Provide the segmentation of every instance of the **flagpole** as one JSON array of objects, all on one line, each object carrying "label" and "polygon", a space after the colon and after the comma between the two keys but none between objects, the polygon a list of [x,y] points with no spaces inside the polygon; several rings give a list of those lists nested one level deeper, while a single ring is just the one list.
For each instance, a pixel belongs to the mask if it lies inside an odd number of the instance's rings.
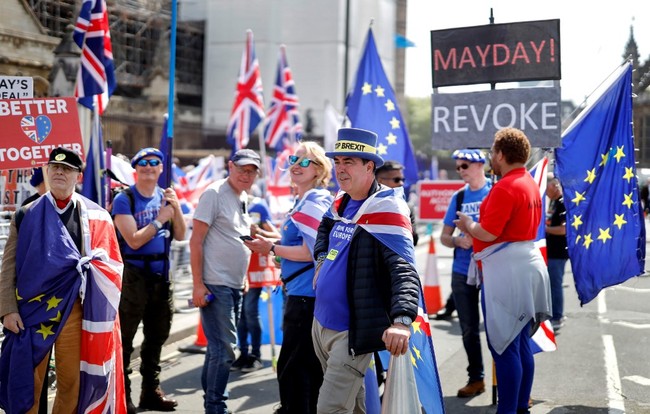
[{"label": "flagpole", "polygon": [[177,0],[172,0],[171,4],[172,8],[171,19],[170,50],[169,73],[168,115],[167,130],[167,138],[168,142],[167,151],[165,162],[165,166],[167,173],[166,178],[165,188],[167,188],[171,185],[172,173],[171,175],[173,146],[174,126],[175,75],[176,48],[177,26]]}]

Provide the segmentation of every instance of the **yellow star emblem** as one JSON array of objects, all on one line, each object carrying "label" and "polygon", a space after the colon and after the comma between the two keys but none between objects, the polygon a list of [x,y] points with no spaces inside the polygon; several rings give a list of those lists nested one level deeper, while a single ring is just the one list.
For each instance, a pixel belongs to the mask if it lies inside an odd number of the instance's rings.
[{"label": "yellow star emblem", "polygon": [[57,298],[54,296],[53,296],[46,302],[48,305],[48,306],[46,310],[49,311],[49,310],[57,307],[62,300],[62,297],[61,299]]},{"label": "yellow star emblem", "polygon": [[365,82],[363,86],[362,87],[362,91],[363,95],[366,95],[372,93],[372,85],[366,82]]},{"label": "yellow star emblem", "polygon": [[51,321],[56,322],[60,322],[61,320],[62,315],[60,311],[57,311],[57,313],[56,317],[48,319]]},{"label": "yellow star emblem", "polygon": [[387,153],[387,146],[383,144],[379,144],[377,148],[377,153],[380,155],[386,155]]},{"label": "yellow star emblem", "polygon": [[400,128],[400,121],[395,117],[393,117],[390,121],[391,126],[393,129],[397,129]]},{"label": "yellow star emblem", "polygon": [[606,154],[601,154],[601,161],[599,165],[600,166],[605,166],[608,160],[609,153],[604,153]]},{"label": "yellow star emblem", "polygon": [[386,96],[384,94],[385,89],[383,88],[379,85],[377,85],[376,89],[375,87],[375,92],[377,97],[382,97]]},{"label": "yellow star emblem", "polygon": [[595,167],[594,169],[590,170],[587,171],[587,176],[584,181],[585,182],[589,182],[587,183],[592,184],[596,177],[595,171]]},{"label": "yellow star emblem", "polygon": [[631,207],[634,203],[632,199],[632,193],[628,194],[624,194],[624,198],[625,198],[624,202],[622,204],[628,207],[628,208],[632,208]]},{"label": "yellow star emblem", "polygon": [[581,235],[577,235],[576,238],[575,243],[576,245],[580,243],[579,242],[581,239]]},{"label": "yellow star emblem", "polygon": [[398,137],[391,132],[390,131],[387,137],[386,136],[386,141],[387,141],[389,145],[395,145]]},{"label": "yellow star emblem", "polygon": [[38,295],[29,300],[28,302],[32,302],[36,301],[41,302],[42,298],[46,295],[43,294],[39,294],[41,295]]},{"label": "yellow star emblem", "polygon": [[615,152],[614,158],[616,158],[616,161],[619,162],[621,158],[625,157],[625,155],[623,151],[623,147],[621,146],[622,147],[617,147],[616,154]]},{"label": "yellow star emblem", "polygon": [[53,335],[54,335],[54,332],[52,330],[53,325],[51,325],[47,326],[41,323],[40,325],[40,329],[35,332],[43,335],[43,340],[47,339],[48,336]]},{"label": "yellow star emblem", "polygon": [[18,291],[18,289],[16,289],[15,293],[17,301],[19,301],[23,299],[19,294]]},{"label": "yellow star emblem", "polygon": [[[415,354],[415,359],[422,360],[421,356],[421,352],[414,346],[412,346],[412,351],[411,355]],[[415,365],[416,365],[415,361],[414,364]]]},{"label": "yellow star emblem", "polygon": [[577,230],[578,230],[578,227],[583,224],[582,220],[581,219],[582,216],[580,215],[578,216],[574,215],[573,218],[573,223],[570,225],[573,227]]},{"label": "yellow star emblem", "polygon": [[627,223],[626,219],[625,221],[624,218],[624,214],[618,215],[619,214],[615,214],[615,221],[612,223],[617,226],[618,226],[619,230],[621,229],[622,225]]},{"label": "yellow star emblem", "polygon": [[609,234],[610,228],[604,229],[604,230],[599,228],[599,233],[600,233],[597,239],[602,241],[604,245],[604,242],[605,244],[607,240],[612,238],[613,237]]},{"label": "yellow star emblem", "polygon": [[629,184],[631,178],[635,177],[634,176],[633,169],[632,167],[625,167],[625,174],[622,178],[627,180]]},{"label": "yellow star emblem", "polygon": [[584,196],[585,192],[581,193],[578,193],[576,190],[575,195],[575,199],[574,197],[571,201],[575,203],[576,206],[578,206],[581,201],[585,201],[586,200]]},{"label": "yellow star emblem", "polygon": [[414,333],[419,333],[420,331],[421,322],[415,321],[414,321],[411,326],[413,330]]},{"label": "yellow star emblem", "polygon": [[384,104],[386,108],[387,112],[394,111],[395,109],[395,104],[391,101],[393,100],[388,99],[386,103]]},{"label": "yellow star emblem", "polygon": [[589,234],[585,235],[583,245],[586,249],[588,249],[590,245],[593,241],[591,234],[590,232]]}]

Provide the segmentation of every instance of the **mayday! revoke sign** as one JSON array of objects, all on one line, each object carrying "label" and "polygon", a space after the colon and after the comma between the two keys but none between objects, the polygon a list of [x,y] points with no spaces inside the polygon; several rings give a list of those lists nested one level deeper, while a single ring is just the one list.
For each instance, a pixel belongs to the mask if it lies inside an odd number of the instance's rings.
[{"label": "mayday! revoke sign", "polygon": [[62,146],[77,152],[83,157],[83,148],[76,101],[73,97],[57,98],[48,98],[13,100],[0,100],[0,166],[2,170],[11,169],[30,168],[47,163],[50,153],[54,148]]}]

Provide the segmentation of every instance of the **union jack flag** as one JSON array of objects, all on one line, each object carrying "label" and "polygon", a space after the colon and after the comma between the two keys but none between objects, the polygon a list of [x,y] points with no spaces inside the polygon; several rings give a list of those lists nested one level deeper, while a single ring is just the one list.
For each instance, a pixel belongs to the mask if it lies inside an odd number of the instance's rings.
[{"label": "union jack flag", "polygon": [[304,241],[312,254],[319,226],[323,216],[330,206],[332,201],[332,197],[327,189],[313,189],[308,191],[294,208],[290,214],[291,219],[301,233]]},{"label": "union jack flag", "polygon": [[270,148],[274,148],[279,151],[293,143],[299,140],[302,134],[302,126],[300,122],[298,109],[299,103],[291,70],[286,57],[286,48],[283,44],[280,49],[276,82],[271,103],[264,122],[264,136],[266,144]]},{"label": "union jack flag", "polygon": [[238,150],[246,147],[250,139],[250,135],[260,123],[264,116],[264,109],[262,91],[262,82],[260,74],[259,65],[255,52],[253,32],[249,29],[247,33],[246,46],[241,61],[236,91],[235,92],[235,99],[227,128],[227,140],[233,149],[233,153]]},{"label": "union jack flag", "polygon": [[[78,413],[126,413],[126,405],[123,376],[121,340],[118,311],[122,282],[122,263],[119,247],[110,215],[96,204],[76,193],[72,194],[72,200],[79,209],[81,219],[83,254],[77,248],[72,238],[58,217],[52,195],[48,193],[32,204],[24,216],[17,239],[16,260],[16,293],[18,308],[26,330],[18,336],[5,329],[6,335],[0,355],[0,406],[7,412],[27,412],[33,404],[34,379],[32,373],[34,367],[48,354],[80,297],[82,302],[80,386]],[[49,251],[45,262],[33,259],[45,250]]]},{"label": "union jack flag", "polygon": [[[404,199],[402,186],[380,191],[370,196],[359,209],[357,213],[349,222],[355,223],[367,231],[392,250],[399,254],[416,269],[409,208]],[[423,299],[424,295],[420,286],[418,314],[411,326],[411,336],[409,342],[409,357],[413,366],[420,403],[427,414],[444,413],[444,403],[437,368],[426,306]],[[337,220],[348,221],[337,214],[344,192],[340,191],[326,215]]]},{"label": "union jack flag", "polygon": [[26,116],[21,119],[21,127],[23,131],[27,136],[31,140],[38,143],[37,129],[34,116]]},{"label": "union jack flag", "polygon": [[[533,353],[553,351],[557,349],[554,332],[550,321],[546,320],[540,326],[532,337],[530,343]],[[545,217],[547,173],[548,169],[548,158],[544,157],[532,167],[529,171],[534,180],[538,184],[542,203],[542,211],[541,218]],[[545,221],[546,220],[542,219],[538,228],[537,235],[534,243],[540,250],[545,261],[547,262]]]},{"label": "union jack flag", "polygon": [[109,99],[116,87],[111,40],[110,35],[108,15],[105,0],[84,0],[77,20],[73,36],[76,43],[82,50],[81,61],[76,81],[75,96],[81,104],[90,109],[96,107],[100,115],[104,112],[108,104]]}]

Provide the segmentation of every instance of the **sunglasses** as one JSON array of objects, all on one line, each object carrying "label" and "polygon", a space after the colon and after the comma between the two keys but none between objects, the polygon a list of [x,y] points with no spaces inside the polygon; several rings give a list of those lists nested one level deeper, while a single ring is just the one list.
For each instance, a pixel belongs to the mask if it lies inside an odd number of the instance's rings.
[{"label": "sunglasses", "polygon": [[136,163],[138,166],[145,167],[148,165],[154,167],[155,167],[161,164],[161,161],[157,159],[148,159],[150,160],[145,159],[141,159]]},{"label": "sunglasses", "polygon": [[[316,165],[320,165],[316,161],[305,158],[304,158],[297,164],[301,167],[306,168],[311,164],[309,163],[313,163]],[[294,155],[290,155],[288,159],[289,165],[294,166],[297,162],[301,157]]]},{"label": "sunglasses", "polygon": [[387,178],[379,178],[382,180],[391,181],[396,184],[399,184],[405,182],[405,178],[399,177]]},{"label": "sunglasses", "polygon": [[464,163],[457,166],[456,167],[456,171],[465,170],[469,168],[469,164]]}]

